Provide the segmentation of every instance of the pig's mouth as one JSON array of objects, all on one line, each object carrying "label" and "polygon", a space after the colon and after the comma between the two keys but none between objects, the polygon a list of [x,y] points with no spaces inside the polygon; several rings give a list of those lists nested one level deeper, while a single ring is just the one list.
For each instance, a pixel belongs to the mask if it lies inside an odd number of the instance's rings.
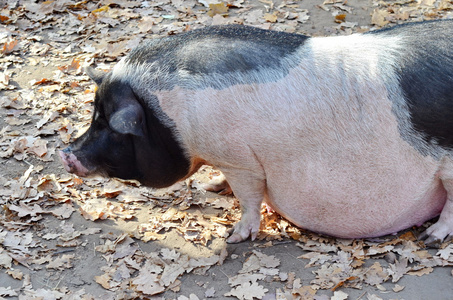
[{"label": "pig's mouth", "polygon": [[66,149],[58,152],[63,164],[64,167],[67,172],[75,174],[81,177],[85,177],[93,173],[93,172],[89,170],[85,167],[82,164],[77,158],[70,150]]}]

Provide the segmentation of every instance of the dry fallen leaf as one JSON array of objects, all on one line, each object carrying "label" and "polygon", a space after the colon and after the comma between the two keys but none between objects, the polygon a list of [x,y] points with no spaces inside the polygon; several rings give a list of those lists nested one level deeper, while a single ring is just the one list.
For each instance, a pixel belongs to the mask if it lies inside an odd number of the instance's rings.
[{"label": "dry fallen leaf", "polygon": [[81,66],[80,64],[80,60],[76,59],[73,59],[70,64],[62,67],[58,67],[59,70],[63,72],[70,72],[79,70]]},{"label": "dry fallen leaf", "polygon": [[7,269],[10,269],[12,266],[13,259],[1,248],[0,249],[0,267]]},{"label": "dry fallen leaf", "polygon": [[214,298],[215,296],[215,292],[216,292],[214,288],[212,287],[208,289],[207,289],[205,293],[205,297],[208,298]]},{"label": "dry fallen leaf", "polygon": [[209,4],[209,7],[208,16],[213,17],[216,15],[224,15],[228,13],[228,6],[223,2],[219,2],[221,3],[213,4]]},{"label": "dry fallen leaf", "polygon": [[340,23],[341,23],[345,22],[346,18],[346,14],[339,14],[335,16],[335,22]]},{"label": "dry fallen leaf", "polygon": [[402,291],[405,287],[406,286],[402,286],[397,284],[391,289],[395,292],[399,292]]},{"label": "dry fallen leaf", "polygon": [[7,270],[6,273],[13,277],[13,278],[18,280],[22,280],[24,275],[20,270],[16,270],[10,269],[11,270]]},{"label": "dry fallen leaf", "polygon": [[33,217],[38,215],[39,214],[46,213],[46,211],[42,209],[39,205],[36,204],[32,206],[28,206],[22,203],[21,202],[21,206],[11,205],[9,206],[9,210],[17,212],[18,216],[20,217],[31,216]]},{"label": "dry fallen leaf", "polygon": [[75,257],[73,254],[67,255],[69,254],[65,254],[61,256],[56,258],[53,258],[46,266],[47,269],[56,269],[61,270],[67,268],[72,268],[72,264],[71,262],[74,258]]},{"label": "dry fallen leaf", "polygon": [[414,270],[412,270],[406,273],[409,275],[413,275],[420,276],[424,275],[429,274],[435,270],[431,267],[427,267],[416,271]]},{"label": "dry fallen leaf", "polygon": [[150,295],[150,296],[158,294],[164,291],[165,287],[159,283],[159,280],[157,274],[150,273],[146,273],[148,272],[142,270],[138,276],[134,278],[131,282],[135,287],[135,289],[143,293],[143,294]]},{"label": "dry fallen leaf", "polygon": [[253,253],[258,257],[259,261],[261,267],[272,268],[274,268],[280,265],[280,259],[279,259],[272,255],[271,256],[269,255],[264,254],[256,250],[254,250]]},{"label": "dry fallen leaf", "polygon": [[18,40],[11,40],[13,41],[7,42],[3,45],[2,52],[4,54],[9,54],[18,49]]},{"label": "dry fallen leaf", "polygon": [[278,16],[274,14],[266,13],[267,14],[263,14],[265,15],[263,16],[266,22],[274,23],[277,22]]},{"label": "dry fallen leaf", "polygon": [[18,296],[17,292],[9,286],[10,287],[0,287],[0,296],[3,297],[13,297]]},{"label": "dry fallen leaf", "polygon": [[265,288],[257,283],[256,282],[251,284],[247,282],[233,289],[229,292],[224,294],[224,296],[232,296],[242,300],[253,300],[254,298],[261,299],[265,296],[266,292],[269,290]]},{"label": "dry fallen leaf", "polygon": [[348,294],[342,291],[335,291],[333,296],[329,299],[334,300],[346,300],[349,296]]},{"label": "dry fallen leaf", "polygon": [[388,24],[390,22],[386,19],[389,15],[390,14],[386,11],[376,8],[373,12],[372,16],[371,23],[380,27],[382,27]]},{"label": "dry fallen leaf", "polygon": [[259,270],[261,266],[259,258],[254,254],[252,254],[252,255],[248,257],[244,263],[242,268],[239,272],[240,274],[247,273]]},{"label": "dry fallen leaf", "polygon": [[[292,290],[292,294],[296,296],[296,295],[300,297],[301,299],[305,299],[310,300],[314,299],[314,297],[317,291],[315,288],[317,287],[315,286],[299,286],[299,284],[295,282],[295,284]],[[336,291],[335,293],[334,291],[334,297],[335,295]]]},{"label": "dry fallen leaf", "polygon": [[403,258],[400,260],[395,262],[395,264],[389,264],[389,269],[388,273],[392,278],[392,282],[394,283],[399,281],[410,269],[408,266],[408,262],[407,258]]},{"label": "dry fallen leaf", "polygon": [[453,244],[451,244],[446,247],[447,248],[441,249],[435,254],[441,257],[442,259],[447,260],[453,255]]}]

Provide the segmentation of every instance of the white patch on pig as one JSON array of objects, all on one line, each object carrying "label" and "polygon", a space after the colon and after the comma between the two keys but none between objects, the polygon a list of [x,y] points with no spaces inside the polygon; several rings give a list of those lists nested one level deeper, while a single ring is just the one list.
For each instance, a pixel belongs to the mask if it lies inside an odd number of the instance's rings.
[{"label": "white patch on pig", "polygon": [[120,78],[126,78],[128,74],[127,74],[128,72],[127,71],[129,70],[126,64],[126,58],[128,57],[123,57],[114,67],[111,74],[111,78],[117,79]]}]

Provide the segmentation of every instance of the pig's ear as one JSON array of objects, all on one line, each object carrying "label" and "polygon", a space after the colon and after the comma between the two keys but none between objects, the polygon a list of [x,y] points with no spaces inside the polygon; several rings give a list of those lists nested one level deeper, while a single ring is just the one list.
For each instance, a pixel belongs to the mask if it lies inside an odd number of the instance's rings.
[{"label": "pig's ear", "polygon": [[136,105],[135,103],[122,107],[111,116],[109,122],[110,127],[115,131],[122,134],[131,134],[137,136],[143,137],[145,135],[143,130],[144,114],[142,107],[137,103]]},{"label": "pig's ear", "polygon": [[84,68],[85,73],[99,86],[102,82],[107,73],[90,67],[85,67],[87,68]]}]

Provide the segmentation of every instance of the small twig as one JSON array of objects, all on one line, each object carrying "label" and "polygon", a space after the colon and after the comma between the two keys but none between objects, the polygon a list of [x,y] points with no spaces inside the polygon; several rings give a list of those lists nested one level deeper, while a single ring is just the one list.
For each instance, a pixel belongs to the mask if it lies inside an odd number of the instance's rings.
[{"label": "small twig", "polygon": [[75,251],[75,248],[71,248],[69,249],[64,249],[53,253],[53,255],[56,255],[64,253],[71,252]]},{"label": "small twig", "polygon": [[22,161],[30,166],[33,166],[33,164],[25,160]]},{"label": "small twig", "polygon": [[290,244],[295,242],[297,241],[292,240],[289,240],[285,241],[279,241],[273,242],[273,245]]},{"label": "small twig", "polygon": [[298,259],[298,257],[288,252],[279,252],[282,254],[287,255],[295,259]]},{"label": "small twig", "polygon": [[56,290],[63,279],[64,279],[65,275],[64,274],[56,284],[54,288],[52,289],[55,290]]},{"label": "small twig", "polygon": [[367,292],[366,291],[362,293],[356,300],[360,300]]},{"label": "small twig", "polygon": [[224,270],[220,269],[218,270],[225,275],[228,279],[232,278],[229,276],[224,272],[222,271]]}]

